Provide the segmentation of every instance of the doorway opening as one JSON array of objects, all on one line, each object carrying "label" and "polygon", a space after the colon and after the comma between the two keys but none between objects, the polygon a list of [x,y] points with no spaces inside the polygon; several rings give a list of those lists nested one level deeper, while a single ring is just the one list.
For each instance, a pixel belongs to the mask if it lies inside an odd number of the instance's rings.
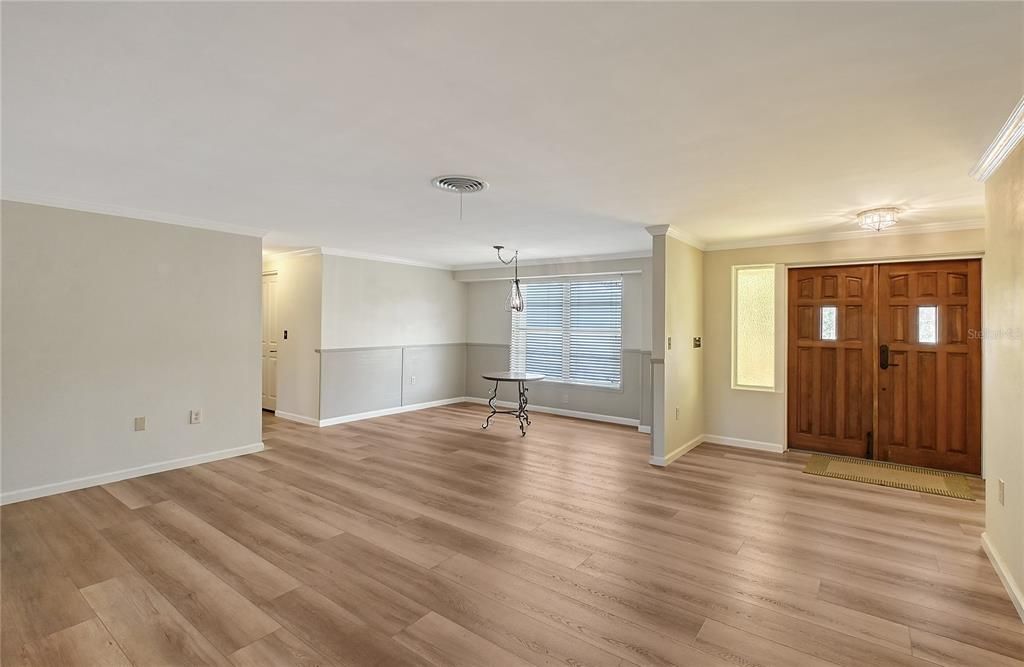
[{"label": "doorway opening", "polygon": [[788,269],[788,442],[795,448],[975,474],[981,473],[981,261],[971,259]]},{"label": "doorway opening", "polygon": [[262,276],[262,325],[261,329],[262,387],[262,409],[272,412],[276,411],[277,397],[277,369],[279,344],[278,337],[278,312],[277,289],[278,276],[277,272],[265,272]]}]

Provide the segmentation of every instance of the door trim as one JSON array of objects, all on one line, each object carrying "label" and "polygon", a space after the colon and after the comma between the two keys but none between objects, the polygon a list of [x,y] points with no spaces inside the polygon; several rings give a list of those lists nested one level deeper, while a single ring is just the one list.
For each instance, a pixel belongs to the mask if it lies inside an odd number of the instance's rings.
[{"label": "door trim", "polygon": [[899,263],[910,263],[940,261],[967,260],[973,259],[984,260],[984,252],[971,253],[920,255],[916,255],[909,257],[895,257],[883,259],[873,259],[847,260],[831,262],[820,262],[816,261],[784,263],[785,268],[824,268],[844,266],[888,264]]}]

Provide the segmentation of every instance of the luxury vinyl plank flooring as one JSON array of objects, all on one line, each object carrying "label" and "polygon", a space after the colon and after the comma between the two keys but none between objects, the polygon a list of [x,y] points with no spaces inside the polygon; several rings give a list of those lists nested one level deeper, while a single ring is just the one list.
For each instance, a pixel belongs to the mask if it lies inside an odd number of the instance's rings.
[{"label": "luxury vinyl plank flooring", "polygon": [[264,415],[264,452],[3,507],[0,511],[2,665],[233,665],[237,667],[303,665],[775,665],[1024,666],[1024,628],[979,545],[985,500],[973,503],[801,474],[808,455],[798,452],[777,455],[703,444],[663,471],[647,465],[648,438],[626,427],[537,414],[526,439],[506,419],[481,432],[482,407],[456,405],[319,429]]}]

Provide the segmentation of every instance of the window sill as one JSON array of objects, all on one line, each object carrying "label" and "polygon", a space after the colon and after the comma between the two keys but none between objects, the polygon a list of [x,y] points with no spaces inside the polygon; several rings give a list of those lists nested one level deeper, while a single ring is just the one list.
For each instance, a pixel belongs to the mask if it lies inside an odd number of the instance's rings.
[{"label": "window sill", "polygon": [[753,386],[732,384],[731,387],[733,390],[750,391],[766,393],[776,393],[776,387],[771,387]]},{"label": "window sill", "polygon": [[590,390],[593,390],[616,393],[624,393],[624,388],[621,382],[618,386],[593,384],[578,382],[571,382],[546,378],[540,383]]}]

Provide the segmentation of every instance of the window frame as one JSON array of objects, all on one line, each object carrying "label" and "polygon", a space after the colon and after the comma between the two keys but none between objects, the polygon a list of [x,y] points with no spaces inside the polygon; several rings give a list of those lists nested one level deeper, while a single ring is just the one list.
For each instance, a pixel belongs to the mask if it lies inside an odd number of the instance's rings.
[{"label": "window frame", "polygon": [[[774,263],[768,264],[733,265],[731,269],[731,282],[730,303],[731,320],[730,324],[731,344],[730,377],[731,388],[737,390],[776,393],[779,385],[778,368],[778,334],[779,328],[777,303],[779,291],[779,273],[778,266]],[[738,274],[744,270],[770,270],[772,277],[772,285],[771,306],[773,319],[771,336],[772,344],[772,385],[756,385],[742,384],[737,381],[738,323],[738,303],[737,284]]]},{"label": "window frame", "polygon": [[[561,332],[562,375],[557,377],[546,374],[541,382],[583,388],[588,390],[607,391],[619,393],[624,392],[624,358],[623,317],[625,310],[625,281],[622,275],[595,276],[576,279],[554,278],[522,281],[527,308],[529,308],[530,298],[526,293],[528,285],[539,284],[557,284],[562,286],[562,325],[558,327],[517,327],[521,329],[557,332]],[[594,331],[593,329],[571,327],[570,290],[572,284],[601,282],[618,282],[620,293],[618,339],[618,384],[602,383],[567,379],[570,367],[571,346],[570,341],[572,333]],[[516,321],[520,314],[513,312],[510,321],[509,370],[515,369],[512,362],[515,353]]]}]

